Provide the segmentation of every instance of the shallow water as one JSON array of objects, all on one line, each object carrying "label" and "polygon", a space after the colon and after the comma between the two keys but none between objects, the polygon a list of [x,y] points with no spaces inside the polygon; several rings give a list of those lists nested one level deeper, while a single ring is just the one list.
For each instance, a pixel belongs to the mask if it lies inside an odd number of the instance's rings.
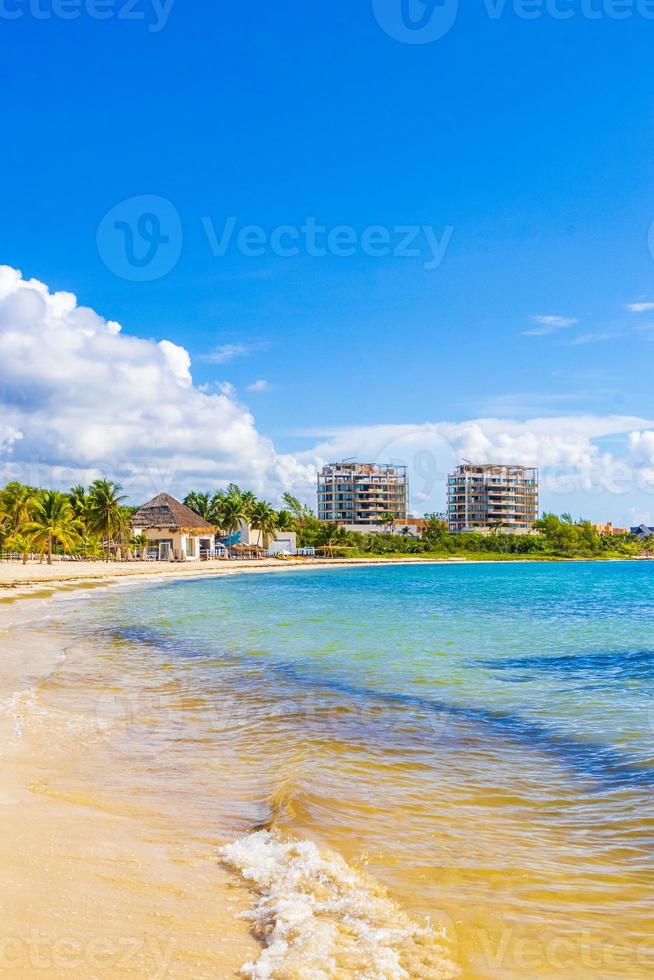
[{"label": "shallow water", "polygon": [[259,958],[247,955],[251,977],[337,977],[598,978],[650,977],[654,969],[654,829],[652,740],[654,720],[654,569],[649,563],[534,565],[407,566],[307,571],[170,583],[88,596],[64,660],[38,688],[39,709],[79,724],[77,737],[94,748],[77,760],[78,779],[102,769],[103,793],[159,814],[195,840],[219,839],[227,848],[215,856],[237,883],[245,878],[251,926],[265,947]]}]

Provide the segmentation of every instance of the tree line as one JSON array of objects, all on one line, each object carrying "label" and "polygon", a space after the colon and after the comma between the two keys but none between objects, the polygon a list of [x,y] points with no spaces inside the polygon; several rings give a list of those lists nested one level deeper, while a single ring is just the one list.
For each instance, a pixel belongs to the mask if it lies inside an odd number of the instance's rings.
[{"label": "tree line", "polygon": [[391,533],[392,526],[397,524],[397,518],[390,514],[380,523],[388,532],[369,534],[347,530],[344,526],[321,523],[310,509],[286,493],[284,501],[293,518],[299,546],[314,546],[319,552],[329,555],[419,555],[439,557],[464,557],[468,556],[553,558],[596,557],[632,557],[654,549],[654,540],[642,542],[631,534],[617,536],[598,533],[589,521],[581,518],[575,521],[569,514],[557,515],[545,512],[531,534],[512,534],[498,525],[486,533],[476,532],[450,533],[444,514],[428,513],[422,519],[419,538],[414,537],[409,526],[400,527],[399,533]]},{"label": "tree line", "polygon": [[277,531],[286,531],[294,529],[293,515],[286,507],[276,511],[269,502],[257,498],[253,491],[241,489],[237,484],[231,483],[226,490],[218,490],[213,493],[191,491],[182,499],[185,505],[218,528],[228,538],[236,534],[242,521],[260,533],[263,547],[268,548],[271,539]]},{"label": "tree line", "polygon": [[[369,534],[349,531],[342,526],[321,522],[312,510],[289,493],[284,493],[281,510],[234,483],[213,493],[190,491],[184,498],[185,505],[214,525],[227,540],[237,534],[241,521],[260,532],[264,548],[277,531],[296,531],[299,547],[313,547],[323,555],[417,555],[454,556],[483,555],[513,557],[592,557],[637,555],[649,547],[631,535],[615,536],[597,533],[589,521],[547,513],[537,522],[535,533],[524,535],[509,534],[499,526],[486,533],[449,533],[443,514],[425,514],[419,540],[413,537],[407,525],[397,534],[391,532],[397,518],[393,514],[382,515],[379,522],[387,533]],[[19,554],[25,562],[31,554],[51,563],[53,553],[64,553],[92,559],[131,557],[134,550],[145,556],[148,537],[132,532],[131,519],[136,507],[126,505],[120,484],[107,480],[95,480],[88,488],[78,485],[65,492],[37,488],[14,481],[0,490],[0,549]]]},{"label": "tree line", "polygon": [[25,563],[30,555],[37,554],[42,562],[45,556],[51,565],[53,553],[66,553],[92,558],[110,557],[111,553],[120,554],[122,548],[135,543],[131,533],[130,520],[134,508],[125,506],[120,485],[108,480],[96,480],[87,489],[78,484],[67,492],[37,488],[14,481],[7,484],[0,492],[0,548],[19,554]]},{"label": "tree line", "polygon": [[[66,492],[37,488],[14,480],[0,490],[0,550],[20,555],[25,563],[33,554],[51,564],[53,555],[62,553],[92,559],[131,557],[133,550],[145,555],[148,539],[143,533],[134,534],[131,525],[132,514],[139,508],[126,505],[120,484],[104,479],[95,481],[88,487],[77,485]],[[302,530],[307,524],[305,537],[308,543],[320,543],[321,537],[329,540],[329,533],[310,510],[289,494],[284,495],[285,506],[277,510],[268,502],[232,483],[225,489],[211,493],[191,491],[184,498],[184,503],[215,526],[228,539],[238,532],[241,520],[260,533],[263,545],[266,549],[277,531]]]},{"label": "tree line", "polygon": [[442,514],[426,514],[423,519],[420,540],[401,535],[360,536],[348,532],[340,537],[340,543],[356,552],[378,554],[420,554],[444,557],[479,557],[486,556],[498,558],[571,558],[632,557],[654,549],[654,539],[643,542],[631,534],[615,535],[599,533],[588,520],[580,518],[575,521],[570,514],[557,515],[546,512],[536,523],[534,531],[528,534],[512,534],[498,525],[486,533],[476,532],[449,533],[447,522]]}]

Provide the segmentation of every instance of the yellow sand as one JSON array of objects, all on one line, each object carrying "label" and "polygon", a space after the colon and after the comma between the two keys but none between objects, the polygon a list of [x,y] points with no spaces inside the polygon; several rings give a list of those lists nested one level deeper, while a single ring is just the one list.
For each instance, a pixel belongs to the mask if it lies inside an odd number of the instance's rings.
[{"label": "yellow sand", "polygon": [[72,562],[55,560],[52,565],[31,561],[24,565],[19,561],[0,561],[0,599],[33,595],[35,589],[90,584],[103,585],[132,580],[137,582],[145,577],[179,578],[212,576],[233,574],[305,569],[309,567],[322,567],[364,565],[378,565],[404,563],[440,564],[444,560],[413,558],[392,559],[338,558],[329,559],[293,558],[285,560],[272,558],[259,559],[217,560],[206,562],[175,563],[171,562],[106,562],[98,561]]},{"label": "yellow sand", "polygon": [[218,850],[225,841],[217,827],[195,818],[194,792],[179,792],[159,779],[156,758],[126,758],[109,730],[114,722],[111,705],[116,692],[128,699],[127,680],[103,671],[93,649],[83,650],[72,632],[76,603],[59,603],[65,593],[79,594],[91,587],[142,581],[143,577],[218,575],[289,570],[309,565],[272,560],[204,563],[196,565],[76,563],[36,564],[0,563],[0,755],[0,977],[70,980],[100,977],[199,980],[237,976],[243,963],[257,959],[262,949],[239,914],[251,907],[252,895],[219,861]]}]

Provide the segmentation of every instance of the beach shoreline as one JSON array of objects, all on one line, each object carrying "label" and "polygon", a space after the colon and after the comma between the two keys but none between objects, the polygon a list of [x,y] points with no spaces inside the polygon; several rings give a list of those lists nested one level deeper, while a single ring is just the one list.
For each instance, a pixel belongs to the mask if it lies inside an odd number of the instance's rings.
[{"label": "beach shoreline", "polygon": [[[369,741],[359,738],[363,722],[370,729],[371,765],[392,801],[396,783],[402,792],[403,771],[376,757],[375,745],[401,737],[402,702],[393,700],[388,715],[358,700],[360,681],[341,699],[341,685],[322,693],[303,687],[301,674],[274,671],[274,657],[262,659],[239,610],[268,616],[277,592],[296,592],[293,576],[253,580],[251,575],[285,571],[440,564],[434,575],[406,572],[413,581],[432,577],[441,603],[457,602],[480,582],[501,600],[506,578],[482,567],[493,561],[327,559],[294,563],[274,560],[149,566],[66,563],[3,568],[23,576],[11,580],[0,603],[0,757],[0,859],[4,871],[0,915],[12,976],[29,978],[43,968],[55,980],[85,980],[94,975],[185,980],[238,976],[245,963],[268,962],[267,930],[277,921],[269,911],[289,899],[307,912],[328,878],[334,885],[326,900],[336,936],[343,940],[338,913],[344,893],[363,936],[382,928],[403,934],[402,956],[411,977],[447,978],[479,959],[478,935],[500,942],[494,917],[496,891],[511,915],[520,907],[522,880],[502,886],[484,870],[508,849],[535,888],[551,887],[523,847],[532,827],[503,823],[505,796],[480,796],[487,784],[481,783],[474,800],[499,820],[487,841],[468,805],[468,776],[442,786],[429,815],[452,857],[426,840],[415,869],[409,856],[400,862],[384,834],[384,808],[363,835],[349,826],[348,793],[333,791],[326,819],[322,783],[312,782],[314,750],[286,748],[281,727],[297,713],[297,725],[326,724],[319,749],[339,764],[328,771],[338,781],[339,766],[356,773]],[[186,647],[180,636],[175,591],[161,586],[195,580],[198,590],[181,589],[183,606],[196,604],[217,621],[226,610],[237,624],[236,648],[246,650],[244,675],[234,664],[234,648],[221,640],[218,671],[205,676],[223,693],[222,714],[201,714],[212,702],[211,687],[191,680],[212,647]],[[445,759],[460,774],[456,744],[459,724],[469,733],[469,724],[455,712],[423,725],[427,760],[437,744],[435,780]],[[336,631],[348,599],[358,607],[365,594],[353,576],[306,576],[297,596],[308,588],[310,604],[325,587],[337,590]],[[266,733],[260,745],[276,761],[257,769],[254,783],[243,768],[248,754],[220,751],[221,740],[249,747],[258,714],[247,712],[258,704]],[[389,649],[402,626],[392,610],[401,575],[362,575],[387,591]],[[159,656],[149,626],[157,627],[156,609],[163,610],[178,644]],[[564,877],[568,872],[565,830],[547,842],[549,856]],[[286,598],[273,618],[293,649],[294,606]],[[324,918],[316,925],[309,914],[300,949],[318,950]],[[462,826],[480,849],[471,868],[458,845]],[[498,756],[511,768],[534,754],[513,751],[509,740]],[[253,695],[250,686],[268,663],[271,681]],[[622,573],[590,561],[600,575],[621,583]],[[553,577],[577,575],[569,562],[556,573],[548,562]],[[413,601],[419,589],[398,596],[398,609]],[[469,574],[446,573],[451,564],[470,564]],[[430,662],[437,665],[448,645],[441,641]],[[160,718],[162,741],[147,734]],[[452,880],[439,872],[441,859],[452,869]],[[222,588],[210,580],[240,575]],[[437,927],[423,936],[421,923],[434,921]],[[414,752],[415,723],[410,716],[409,739]],[[201,603],[206,590],[216,595],[209,606]],[[471,917],[458,912],[475,900]],[[649,571],[633,567],[636,582]],[[516,976],[509,956],[506,976]],[[550,821],[550,809],[534,818]],[[330,704],[336,728],[328,727]],[[599,929],[595,942],[609,942]],[[561,774],[552,777],[557,795]]]},{"label": "beach shoreline", "polygon": [[330,558],[294,560],[264,559],[245,559],[199,563],[159,562],[154,563],[128,562],[55,562],[50,566],[45,563],[31,562],[25,565],[15,562],[0,562],[0,601],[26,599],[36,595],[41,598],[44,588],[49,594],[62,588],[110,586],[120,584],[141,584],[145,582],[201,579],[239,574],[298,571],[321,568],[376,567],[404,564],[451,564],[472,562],[446,559],[417,557],[396,559]]},{"label": "beach shoreline", "polygon": [[[176,802],[171,791],[161,808],[153,807],[155,775],[151,777],[149,756],[143,769],[115,751],[132,704],[139,704],[145,687],[122,688],[125,678],[103,676],[94,646],[77,627],[77,612],[90,594],[130,585],[146,588],[164,583],[319,568],[389,566],[397,562],[334,559],[311,562],[242,561],[213,565],[134,568],[135,564],[80,568],[78,564],[32,565],[1,569],[23,574],[0,578],[0,633],[3,655],[0,659],[0,858],[5,874],[0,896],[0,915],[13,977],[32,978],[37,967],[56,980],[86,979],[101,967],[108,976],[186,980],[240,975],[244,963],[257,961],[264,947],[251,930],[252,887],[239,871],[221,860],[222,848],[231,842],[218,828],[194,830],[183,793]],[[395,914],[412,935],[416,928],[374,884],[372,892],[337,855],[324,857],[307,841],[312,857],[328,870],[363,884],[363,899],[354,891],[349,899],[381,910],[390,922]]]},{"label": "beach shoreline", "polygon": [[[238,975],[241,964],[261,951],[244,917],[251,897],[218,861],[218,848],[225,842],[219,833],[186,832],[181,808],[153,807],[151,793],[134,791],[135,770],[115,748],[131,705],[143,694],[136,688],[117,694],[119,681],[104,677],[104,688],[95,685],[93,664],[95,649],[77,629],[77,616],[91,589],[105,592],[124,581],[156,585],[161,578],[96,575],[84,579],[62,575],[4,589],[14,597],[0,605],[0,857],[4,881],[0,893],[0,975],[27,979],[40,973],[58,980],[104,975],[149,980],[176,977],[192,980]],[[116,784],[112,774],[127,772],[133,783],[129,792]]]},{"label": "beach shoreline", "polygon": [[389,567],[401,565],[429,565],[524,564],[586,562],[629,562],[648,559],[622,558],[559,558],[546,556],[513,558],[509,561],[503,558],[486,557],[480,558],[403,556],[396,558],[390,557],[368,558],[363,557],[290,560],[268,559],[245,559],[199,563],[161,562],[152,563],[130,562],[75,562],[55,561],[52,566],[32,561],[24,565],[17,562],[0,562],[0,602],[40,597],[46,598],[59,589],[93,587],[161,581],[189,580],[233,575],[332,568],[371,567]]}]

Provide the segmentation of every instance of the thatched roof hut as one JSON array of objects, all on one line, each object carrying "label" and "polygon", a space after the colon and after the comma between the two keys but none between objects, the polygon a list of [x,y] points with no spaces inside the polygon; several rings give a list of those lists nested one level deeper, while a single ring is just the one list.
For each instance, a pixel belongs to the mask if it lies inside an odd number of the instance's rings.
[{"label": "thatched roof hut", "polygon": [[163,529],[193,535],[212,535],[217,528],[182,503],[166,493],[160,493],[133,514],[131,521],[133,529]]}]

